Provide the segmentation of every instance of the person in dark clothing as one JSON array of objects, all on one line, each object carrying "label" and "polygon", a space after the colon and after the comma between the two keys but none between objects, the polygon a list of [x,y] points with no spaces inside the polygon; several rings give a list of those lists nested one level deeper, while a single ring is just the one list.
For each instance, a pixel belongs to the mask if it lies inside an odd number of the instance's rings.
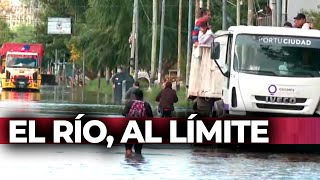
[{"label": "person in dark clothing", "polygon": [[294,18],[294,27],[296,28],[305,29],[309,29],[307,30],[311,29],[310,26],[309,22],[308,24],[307,22],[305,14],[301,13],[300,13],[295,17]]},{"label": "person in dark clothing", "polygon": [[[126,104],[123,112],[122,115],[128,118],[153,118],[153,114],[152,109],[149,103],[143,101],[143,94],[142,90],[138,89],[134,89],[136,90],[133,90],[133,94],[135,98],[135,99],[128,102]],[[125,146],[126,150],[126,154],[128,155],[132,154],[132,148],[134,145],[135,153],[137,154],[141,154],[142,146],[142,144],[126,144]]]},{"label": "person in dark clothing", "polygon": [[[142,90],[138,89],[134,89],[136,90],[133,90],[134,99],[130,101],[126,104],[123,112],[122,115],[128,118],[148,118],[153,117],[153,114],[152,109],[149,103],[144,101],[143,98],[143,94]],[[138,114],[136,115],[130,114],[130,110],[132,110],[134,104],[139,102],[143,102],[143,103],[145,114]]]},{"label": "person in dark clothing", "polygon": [[125,86],[129,89],[131,87],[127,87],[129,84],[134,82],[134,78],[124,69],[122,69],[122,71],[118,73],[117,73],[111,77],[110,81],[112,82],[113,86],[113,98],[112,98],[114,103],[117,104],[122,104],[123,102],[123,98],[126,98],[122,96],[123,86]]},{"label": "person in dark clothing", "polygon": [[127,92],[126,91],[125,100],[128,101],[135,99],[134,94],[133,95],[134,90],[139,89],[140,88],[140,84],[139,81],[135,81],[135,82],[133,86],[134,87],[129,88]]},{"label": "person in dark clothing", "polygon": [[208,99],[208,101],[206,98],[202,97],[197,97],[194,101],[193,109],[196,114],[198,114],[198,117],[210,117],[212,112],[211,106],[212,107],[213,105],[213,101],[212,99]]},{"label": "person in dark clothing", "polygon": [[159,94],[156,98],[156,101],[159,102],[159,106],[158,106],[160,114],[161,112],[161,117],[172,117],[172,113],[174,110],[174,103],[176,103],[178,102],[178,98],[175,90],[172,89],[172,84],[171,82],[167,82],[165,85],[165,87]]},{"label": "person in dark clothing", "polygon": [[284,27],[292,28],[293,27],[291,23],[290,22],[286,22],[284,25]]}]

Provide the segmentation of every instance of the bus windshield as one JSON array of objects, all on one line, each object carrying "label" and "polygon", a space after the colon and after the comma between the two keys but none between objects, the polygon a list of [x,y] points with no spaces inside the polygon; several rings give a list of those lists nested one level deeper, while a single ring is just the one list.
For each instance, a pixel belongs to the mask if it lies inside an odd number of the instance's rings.
[{"label": "bus windshield", "polygon": [[248,35],[242,34],[239,34],[236,39],[235,45],[234,62],[233,67],[235,71],[243,73],[271,76],[298,77],[320,77],[320,40],[315,38],[288,37],[284,36]]},{"label": "bus windshield", "polygon": [[38,65],[37,60],[37,56],[35,55],[21,55],[11,54],[7,56],[7,67],[12,68],[37,68]]}]

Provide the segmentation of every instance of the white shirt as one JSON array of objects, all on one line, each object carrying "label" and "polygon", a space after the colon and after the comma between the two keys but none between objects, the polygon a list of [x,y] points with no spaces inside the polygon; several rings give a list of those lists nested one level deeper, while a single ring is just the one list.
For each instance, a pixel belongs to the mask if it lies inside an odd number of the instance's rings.
[{"label": "white shirt", "polygon": [[213,32],[209,29],[209,31],[208,29],[204,35],[202,31],[199,31],[199,32],[198,38],[199,44],[210,45],[212,44],[214,40],[214,36]]},{"label": "white shirt", "polygon": [[310,27],[309,23],[304,23],[304,24],[301,29],[305,29],[309,30],[310,28]]},{"label": "white shirt", "polygon": [[194,57],[198,59],[199,59],[201,55],[200,50],[200,46],[202,45],[211,46],[212,42],[213,44],[214,39],[214,35],[212,31],[211,30],[207,30],[205,34],[204,35],[202,31],[199,31],[198,38],[199,45],[198,47],[194,49],[193,54]]}]

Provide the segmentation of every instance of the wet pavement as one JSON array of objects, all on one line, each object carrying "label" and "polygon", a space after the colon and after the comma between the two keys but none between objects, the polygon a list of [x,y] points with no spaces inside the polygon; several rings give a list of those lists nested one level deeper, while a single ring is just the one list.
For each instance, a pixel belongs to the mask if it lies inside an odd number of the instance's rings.
[{"label": "wet pavement", "polygon": [[[0,173],[6,180],[17,179],[69,179],[88,179],[92,180],[99,179],[218,179],[320,179],[320,155],[314,154],[302,154],[254,153],[234,151],[223,149],[196,147],[189,145],[144,145],[142,156],[125,157],[123,146],[118,146],[108,149],[102,145],[0,145]],[[85,92],[81,89],[73,90],[69,88],[47,86],[40,93],[18,92],[1,92],[0,111],[1,117],[14,115],[25,116],[33,115],[38,117],[74,115],[79,112],[84,111],[105,116],[118,116],[122,106],[114,105],[108,105],[112,98],[101,94]]]}]

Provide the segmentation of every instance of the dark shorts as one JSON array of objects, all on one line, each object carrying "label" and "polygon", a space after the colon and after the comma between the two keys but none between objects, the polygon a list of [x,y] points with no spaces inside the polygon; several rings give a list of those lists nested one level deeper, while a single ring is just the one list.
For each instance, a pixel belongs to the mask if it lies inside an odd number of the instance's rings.
[{"label": "dark shorts", "polygon": [[173,107],[168,107],[164,108],[159,105],[158,106],[158,111],[161,115],[161,117],[172,117],[173,111],[174,111],[174,107],[172,106]]},{"label": "dark shorts", "polygon": [[162,117],[172,117],[172,111],[170,110],[168,111],[162,111],[161,116]]},{"label": "dark shorts", "polygon": [[135,154],[136,153],[137,154],[141,154],[141,152],[143,144],[125,144],[126,151],[127,150],[131,150],[134,145]]}]

